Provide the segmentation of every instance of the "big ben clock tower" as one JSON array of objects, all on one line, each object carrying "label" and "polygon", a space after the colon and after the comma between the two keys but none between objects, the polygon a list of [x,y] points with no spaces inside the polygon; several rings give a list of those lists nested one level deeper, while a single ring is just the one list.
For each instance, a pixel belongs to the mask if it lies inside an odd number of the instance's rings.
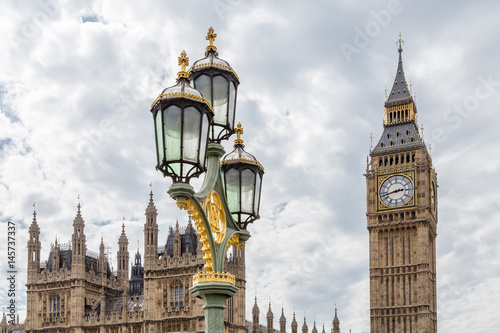
[{"label": "big ben clock tower", "polygon": [[402,59],[402,41],[400,36],[398,43],[399,61],[393,86],[385,102],[384,121],[384,129],[380,139],[370,154],[370,162],[366,172],[367,200],[367,226],[369,233],[370,307],[370,333],[437,333],[436,271],[437,199],[437,175],[433,167],[431,157],[426,147],[417,125],[417,108],[405,78]]}]

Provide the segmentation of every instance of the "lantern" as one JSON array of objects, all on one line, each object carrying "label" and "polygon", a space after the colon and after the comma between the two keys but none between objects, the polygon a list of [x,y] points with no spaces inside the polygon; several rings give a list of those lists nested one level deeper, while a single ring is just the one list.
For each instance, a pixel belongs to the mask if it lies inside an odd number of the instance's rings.
[{"label": "lantern", "polygon": [[236,129],[237,138],[234,145],[234,150],[222,159],[221,164],[225,188],[225,192],[229,209],[234,220],[238,223],[240,228],[245,229],[248,224],[259,218],[259,212],[262,178],[264,173],[264,169],[254,156],[245,151],[243,141],[240,136],[244,132],[239,122]]},{"label": "lantern", "polygon": [[184,50],[178,60],[181,68],[177,78],[177,84],[164,90],[153,103],[151,110],[154,119],[157,154],[157,169],[161,171],[163,175],[171,177],[175,183],[189,183],[190,177],[197,177],[206,170],[206,156],[210,123],[213,117],[213,110],[209,102],[203,97],[201,93],[189,85],[189,76],[185,69],[190,62]]}]

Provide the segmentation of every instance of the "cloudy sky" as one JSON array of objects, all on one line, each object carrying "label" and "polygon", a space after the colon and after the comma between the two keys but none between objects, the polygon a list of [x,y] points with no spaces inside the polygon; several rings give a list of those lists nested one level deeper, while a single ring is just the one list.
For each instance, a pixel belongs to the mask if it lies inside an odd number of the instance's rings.
[{"label": "cloudy sky", "polygon": [[[500,74],[499,68],[500,3],[496,1],[366,1],[253,1],[231,0],[203,1],[144,1],[134,4],[115,0],[93,1],[46,0],[26,1],[3,0],[0,29],[0,241],[4,244],[8,220],[17,224],[18,302],[24,303],[27,233],[35,201],[45,259],[52,241],[69,242],[79,194],[90,250],[97,251],[101,234],[115,256],[123,215],[132,253],[139,238],[142,250],[142,229],[151,181],[159,214],[160,239],[166,239],[168,228],[177,219],[185,225],[186,216],[165,193],[171,182],[155,170],[154,136],[150,105],[162,89],[175,83],[178,54],[185,49],[192,62],[204,56],[206,30],[213,25],[220,57],[228,61],[240,77],[236,120],[243,124],[246,147],[266,168],[262,196],[261,219],[249,228],[253,235],[247,246],[247,315],[252,310],[254,290],[257,290],[262,322],[270,299],[277,318],[282,304],[289,323],[294,309],[299,318],[306,314],[310,329],[314,320],[330,329],[336,303],[343,331],[369,331],[368,242],[365,213],[365,167],[372,132],[375,144],[381,134],[385,88],[390,89],[397,67],[396,41],[400,31],[405,42],[403,56],[406,79],[411,82],[426,143],[430,144],[439,184],[439,216],[437,246],[438,278],[438,324],[440,332],[491,331],[498,330],[500,301],[500,203],[500,147],[498,143]],[[0,285],[0,303],[7,305],[6,283]],[[5,281],[6,269],[1,269],[0,280]],[[25,315],[25,305],[20,306],[21,321]],[[225,148],[231,150],[232,138]]]}]

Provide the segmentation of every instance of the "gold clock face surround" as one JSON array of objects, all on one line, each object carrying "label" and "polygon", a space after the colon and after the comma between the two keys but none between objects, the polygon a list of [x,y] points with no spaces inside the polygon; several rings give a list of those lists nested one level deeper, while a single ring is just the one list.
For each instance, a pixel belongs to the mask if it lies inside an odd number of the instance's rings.
[{"label": "gold clock face surround", "polygon": [[397,208],[402,206],[408,203],[413,196],[413,191],[414,187],[411,179],[404,175],[400,174],[387,177],[382,183],[379,190],[379,198],[381,202],[388,208]]}]

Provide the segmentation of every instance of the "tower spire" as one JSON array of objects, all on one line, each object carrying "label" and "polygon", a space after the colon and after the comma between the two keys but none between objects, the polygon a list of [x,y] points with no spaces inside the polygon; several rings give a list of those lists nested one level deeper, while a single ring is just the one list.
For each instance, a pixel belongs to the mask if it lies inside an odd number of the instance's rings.
[{"label": "tower spire", "polygon": [[402,40],[401,32],[400,31],[399,36],[397,43],[398,47],[398,52],[401,53],[403,52],[402,45],[404,44],[404,40]]}]

